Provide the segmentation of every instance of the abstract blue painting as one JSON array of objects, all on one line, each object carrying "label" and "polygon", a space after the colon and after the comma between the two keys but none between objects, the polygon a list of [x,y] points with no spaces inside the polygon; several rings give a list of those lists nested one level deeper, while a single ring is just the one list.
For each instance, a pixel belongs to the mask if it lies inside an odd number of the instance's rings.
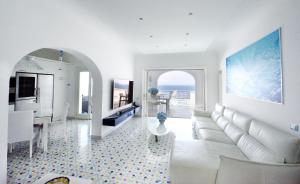
[{"label": "abstract blue painting", "polygon": [[282,78],[281,55],[281,40],[280,38],[281,30],[280,28],[240,51],[231,56],[226,59],[226,89],[227,93],[240,96],[252,98],[259,100],[272,102],[277,103],[283,103],[282,92]]}]

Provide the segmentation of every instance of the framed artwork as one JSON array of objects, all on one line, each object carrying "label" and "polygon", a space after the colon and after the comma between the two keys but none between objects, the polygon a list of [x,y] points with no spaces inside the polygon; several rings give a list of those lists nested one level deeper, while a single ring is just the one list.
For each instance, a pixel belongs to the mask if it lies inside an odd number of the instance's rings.
[{"label": "framed artwork", "polygon": [[227,94],[230,94],[265,101],[277,103],[283,103],[282,71],[281,50],[281,30],[280,28],[252,44],[236,53],[226,58],[226,90]]}]

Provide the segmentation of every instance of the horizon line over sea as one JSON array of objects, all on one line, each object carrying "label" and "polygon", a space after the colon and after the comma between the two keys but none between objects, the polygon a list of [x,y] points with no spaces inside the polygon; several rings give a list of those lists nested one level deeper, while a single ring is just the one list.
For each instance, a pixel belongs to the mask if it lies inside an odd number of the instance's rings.
[{"label": "horizon line over sea", "polygon": [[193,85],[159,85],[158,88],[159,90],[166,91],[175,91],[173,90],[182,91],[195,91],[195,86]]}]

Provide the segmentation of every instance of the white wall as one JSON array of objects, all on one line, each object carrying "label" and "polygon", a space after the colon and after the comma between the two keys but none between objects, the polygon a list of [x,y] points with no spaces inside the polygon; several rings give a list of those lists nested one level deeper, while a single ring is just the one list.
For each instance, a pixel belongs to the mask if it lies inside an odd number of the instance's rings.
[{"label": "white wall", "polygon": [[74,118],[78,117],[79,93],[79,77],[80,72],[84,71],[88,71],[87,69],[82,66],[74,66],[70,68],[69,67],[70,71],[68,71],[68,81],[69,85],[67,85],[67,93],[66,100],[70,105],[68,116],[69,117]]},{"label": "white wall", "polygon": [[[0,35],[0,48],[1,52],[0,57],[0,102],[8,102],[8,90],[9,78],[14,66],[22,57],[35,50],[42,48],[65,48],[77,51],[84,54],[95,63],[95,70],[100,69],[103,81],[94,81],[103,84],[103,89],[98,89],[104,93],[99,94],[104,101],[95,102],[94,106],[100,106],[101,112],[94,115],[99,117],[99,122],[93,122],[93,127],[98,130],[91,133],[101,133],[101,117],[111,113],[110,106],[110,80],[114,78],[122,78],[133,79],[133,56],[130,47],[121,39],[117,33],[112,30],[95,17],[90,16],[89,12],[77,6],[76,1],[66,0],[60,0],[44,1],[32,0],[22,1],[12,0],[10,1],[0,1],[0,20],[1,24]],[[6,183],[7,127],[8,111],[8,107],[7,103],[0,103],[0,115],[1,119],[0,126],[0,183]]]},{"label": "white wall", "polygon": [[175,54],[157,54],[141,55],[137,55],[135,59],[135,79],[134,93],[135,99],[133,100],[140,104],[141,104],[142,100],[142,86],[143,70],[148,69],[197,69],[202,68],[206,69],[207,97],[207,106],[210,111],[218,100],[218,63],[216,55],[213,53],[177,53]]},{"label": "white wall", "polygon": [[[285,131],[290,132],[289,126],[292,122],[300,124],[300,118],[299,114],[300,104],[300,87],[299,72],[300,64],[299,60],[300,56],[300,26],[299,22],[300,18],[300,13],[299,9],[300,5],[300,1],[293,0],[289,1],[275,1],[271,3],[264,2],[259,5],[256,12],[251,14],[243,20],[244,24],[238,26],[233,33],[229,43],[229,46],[221,60],[220,67],[223,71],[223,103],[248,114]],[[282,54],[283,76],[283,90],[284,104],[274,104],[226,94],[225,87],[226,74],[225,69],[225,59],[229,56],[270,33],[281,26],[282,28]],[[300,136],[299,133],[294,135]]]},{"label": "white wall", "polygon": [[79,70],[77,66],[73,67],[73,72],[67,72],[69,73],[68,77],[67,92],[66,100],[70,105],[68,115],[68,117],[72,117],[72,118],[76,117],[78,110],[77,111],[78,97],[78,92],[79,86],[78,88],[79,78]]}]

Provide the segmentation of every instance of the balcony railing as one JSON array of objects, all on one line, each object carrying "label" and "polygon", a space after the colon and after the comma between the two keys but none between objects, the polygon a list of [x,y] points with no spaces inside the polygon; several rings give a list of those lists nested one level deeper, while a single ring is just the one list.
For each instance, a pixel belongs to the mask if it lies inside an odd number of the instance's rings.
[{"label": "balcony railing", "polygon": [[165,103],[148,103],[148,116],[156,116],[157,111],[166,111],[168,115],[168,117],[185,118],[190,118],[192,115],[193,110],[195,102],[195,91],[185,90],[162,90],[158,95],[158,99],[161,101],[166,100]]}]

